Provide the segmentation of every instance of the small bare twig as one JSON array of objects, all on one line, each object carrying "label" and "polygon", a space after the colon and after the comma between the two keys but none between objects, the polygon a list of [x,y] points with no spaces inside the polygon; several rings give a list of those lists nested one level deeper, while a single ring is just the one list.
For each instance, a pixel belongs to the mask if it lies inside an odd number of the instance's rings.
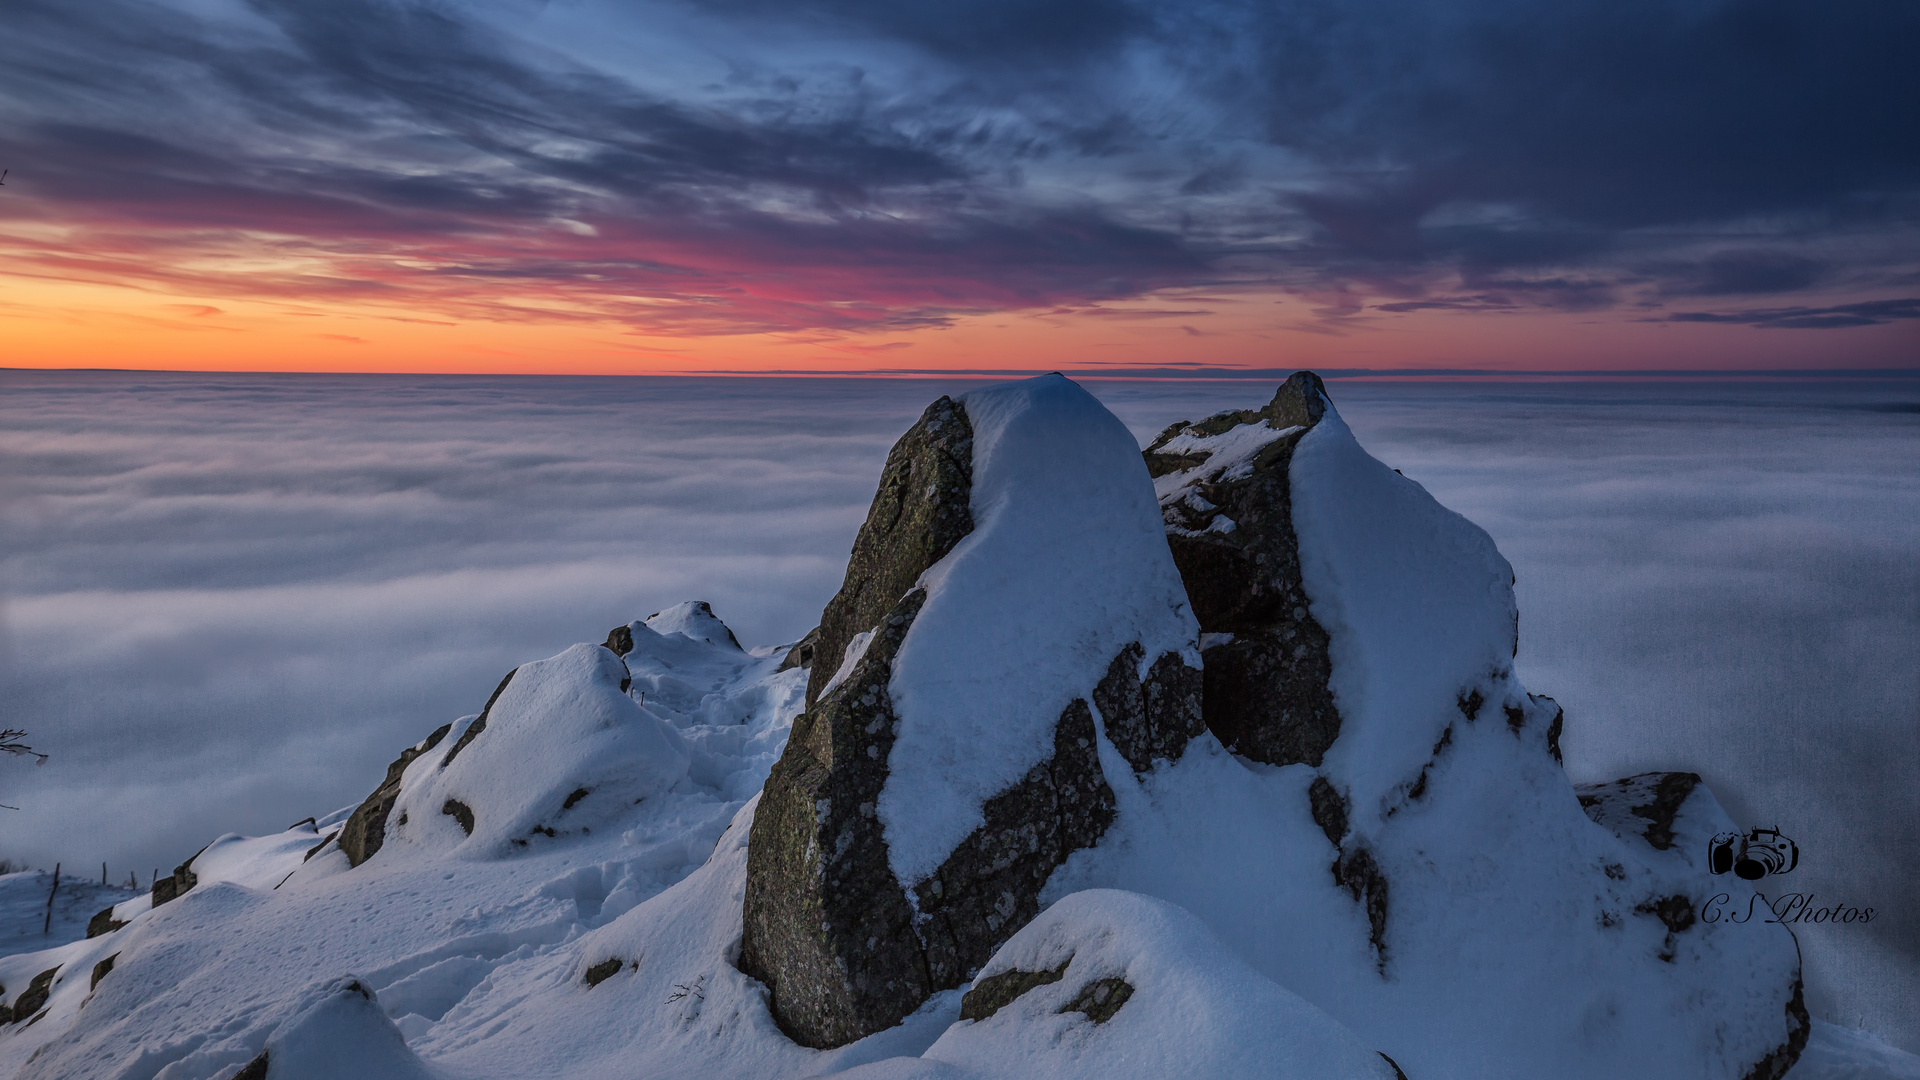
[{"label": "small bare twig", "polygon": [[28,732],[18,729],[0,729],[0,751],[11,754],[32,756],[37,759],[36,764],[44,764],[48,758],[47,754],[37,752],[23,742]]},{"label": "small bare twig", "polygon": [[704,1001],[704,980],[705,976],[701,976],[695,983],[690,986],[686,984],[675,984],[676,992],[667,999],[667,1004],[682,1000],[690,996],[697,1000]]}]

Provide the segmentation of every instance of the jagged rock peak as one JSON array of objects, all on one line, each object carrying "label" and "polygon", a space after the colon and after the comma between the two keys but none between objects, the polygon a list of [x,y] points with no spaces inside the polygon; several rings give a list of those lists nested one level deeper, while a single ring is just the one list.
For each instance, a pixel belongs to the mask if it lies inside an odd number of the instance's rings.
[{"label": "jagged rock peak", "polygon": [[1166,429],[1146,451],[1172,552],[1204,635],[1206,724],[1225,745],[1252,760],[1278,765],[1302,762],[1317,766],[1339,731],[1340,719],[1330,689],[1329,636],[1312,615],[1302,579],[1298,540],[1293,527],[1289,466],[1296,444],[1330,409],[1321,379],[1305,371],[1291,375],[1262,409],[1223,412],[1198,423],[1180,422]]},{"label": "jagged rock peak", "polygon": [[856,540],[844,586],[823,614],[811,667],[807,708],[766,786],[751,831],[740,967],[770,986],[774,1016],[791,1037],[809,1046],[838,1046],[896,1023],[934,992],[962,985],[1006,938],[1039,913],[1039,889],[1070,853],[1094,844],[1114,820],[1114,795],[1100,764],[1098,710],[1120,756],[1140,770],[1179,756],[1200,727],[1196,631],[1162,539],[1149,483],[1126,428],[1080,388],[1058,375],[937,400],[891,452],[868,517]]},{"label": "jagged rock peak", "polygon": [[973,429],[961,404],[944,395],[931,404],[891,449],[866,520],[856,536],[842,587],[826,607],[814,635],[814,652],[828,661],[811,666],[807,700],[811,707],[837,673],[854,637],[877,626],[929,567],[974,529],[970,503],[973,465]]}]

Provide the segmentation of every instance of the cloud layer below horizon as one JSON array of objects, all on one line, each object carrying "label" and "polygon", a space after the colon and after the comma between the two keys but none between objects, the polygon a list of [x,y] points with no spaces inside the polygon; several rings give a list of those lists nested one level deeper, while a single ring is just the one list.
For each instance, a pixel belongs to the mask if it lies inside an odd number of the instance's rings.
[{"label": "cloud layer below horizon", "polygon": [[[930,381],[538,379],[6,373],[0,399],[5,509],[0,526],[7,726],[28,727],[49,765],[0,760],[1,857],[163,872],[218,834],[265,832],[363,798],[399,747],[481,704],[504,671],[684,599],[708,599],[749,647],[795,640],[835,590],[887,448],[933,396],[963,385]],[[1567,706],[1569,770],[1580,780],[1675,768],[1702,773],[1738,820],[1781,825],[1807,852],[1793,886],[1883,911],[1873,926],[1803,930],[1815,1000],[1837,1021],[1862,1022],[1920,1048],[1920,913],[1909,901],[1904,853],[1920,847],[1910,800],[1920,772],[1912,728],[1920,718],[1920,473],[1920,384],[1334,384],[1334,397],[1368,449],[1489,530],[1518,570],[1522,679]],[[1166,423],[1261,400],[1272,383],[1087,383],[1144,441]]]},{"label": "cloud layer below horizon", "polygon": [[[575,328],[629,347],[627,363],[688,364],[673,343],[783,334],[852,351],[909,348],[931,332],[1010,312],[1165,328],[1164,352],[1186,336],[1263,334],[1271,342],[1409,328],[1485,326],[1526,334],[1530,316],[1679,329],[1731,355],[1757,331],[1826,332],[1800,349],[1872,364],[1911,362],[1920,280],[1920,88],[1907,69],[1920,44],[1920,12],[1900,0],[1671,0],[1424,4],[1410,0],[977,2],[490,0],[458,5],[428,0],[106,0],[82,5],[19,0],[0,46],[0,144],[13,171],[0,200],[1,316],[23,320],[65,304],[80,324],[117,305],[144,329],[216,340],[256,319],[353,314],[412,327],[472,323]],[[350,356],[366,331],[313,323],[305,344]],[[1389,334],[1372,347],[1422,358]]]}]

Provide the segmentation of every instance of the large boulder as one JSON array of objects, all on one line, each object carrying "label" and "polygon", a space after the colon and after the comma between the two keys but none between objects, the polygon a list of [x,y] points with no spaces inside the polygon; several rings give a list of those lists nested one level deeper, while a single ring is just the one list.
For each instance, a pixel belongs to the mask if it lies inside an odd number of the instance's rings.
[{"label": "large boulder", "polygon": [[1039,913],[1041,888],[1068,855],[1096,844],[1115,816],[1107,769],[1149,770],[1178,757],[1202,727],[1195,626],[1161,535],[1150,483],[1126,428],[1078,386],[1055,375],[937,400],[892,449],[841,589],[823,613],[810,670],[807,706],[766,786],[752,826],[739,967],[769,986],[775,1020],[798,1043],[835,1047],[897,1023],[935,992],[963,985],[1007,938]]},{"label": "large boulder", "polygon": [[[1125,815],[1094,856],[1056,887],[1112,886],[1156,894],[1191,908],[1283,985],[1316,1002],[1419,1077],[1578,1076],[1773,1077],[1789,1064],[1806,1036],[1796,948],[1782,926],[1705,921],[1704,838],[1730,825],[1703,785],[1640,783],[1619,798],[1588,792],[1590,818],[1559,765],[1560,707],[1527,691],[1512,669],[1518,641],[1511,568],[1487,534],[1362,449],[1312,374],[1291,377],[1267,406],[1171,427],[1147,449],[1169,541],[1204,634],[1207,724],[1245,765],[1198,761],[1192,774],[1150,783],[1146,813]],[[1747,883],[1715,884],[1738,907],[1749,902]],[[1218,884],[1228,866],[1253,904]]]}]

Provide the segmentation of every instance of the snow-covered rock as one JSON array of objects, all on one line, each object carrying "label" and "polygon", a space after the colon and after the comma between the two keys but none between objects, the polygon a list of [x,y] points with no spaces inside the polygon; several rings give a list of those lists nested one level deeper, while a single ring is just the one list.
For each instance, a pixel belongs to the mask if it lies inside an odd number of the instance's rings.
[{"label": "snow-covered rock", "polygon": [[1150,481],[1125,426],[1080,387],[1056,375],[972,391],[958,401],[940,398],[894,447],[851,558],[845,585],[823,613],[806,714],[771,778],[754,826],[741,967],[771,987],[774,1012],[786,1033],[809,1046],[838,1046],[893,1025],[936,992],[963,984],[1005,939],[1039,912],[1039,890],[1067,854],[1094,844],[1113,820],[1101,744],[1120,748],[1119,768],[1146,770],[1180,756],[1201,727],[1196,627],[1161,533]]},{"label": "snow-covered rock", "polygon": [[668,791],[687,772],[692,755],[675,728],[629,696],[631,674],[622,659],[604,646],[580,644],[550,659],[520,666],[493,703],[483,730],[477,717],[450,733],[447,751],[420,755],[407,767],[387,827],[386,853],[398,847],[456,847],[471,857],[495,858],[564,833],[584,833],[624,815],[625,808]]},{"label": "snow-covered rock", "polygon": [[643,622],[647,628],[660,635],[679,634],[693,641],[740,650],[740,646],[732,631],[713,612],[707,601],[688,601],[648,616]]},{"label": "snow-covered rock", "polygon": [[380,1008],[373,992],[357,976],[346,976],[314,987],[306,1004],[269,1035],[262,1053],[235,1075],[235,1080],[435,1080],[432,1073],[408,1047],[402,1034]]},{"label": "snow-covered rock", "polygon": [[[203,874],[196,888],[156,910],[143,894],[113,909],[128,925],[91,940],[0,960],[0,983],[23,990],[38,972],[56,969],[39,1022],[0,1029],[0,1077],[229,1080],[268,1051],[274,1079],[295,1055],[274,1050],[274,1039],[300,1029],[304,1012],[321,1018],[324,990],[350,977],[374,995],[370,1006],[438,1076],[515,1078],[536,1075],[631,1078],[630,1047],[607,1032],[679,1029],[681,1022],[663,1006],[671,985],[644,1009],[625,999],[618,1015],[579,1011],[579,991],[598,1004],[618,999],[623,978],[587,988],[581,980],[596,929],[607,928],[685,880],[671,901],[679,921],[662,921],[658,902],[636,921],[656,933],[716,942],[720,965],[739,934],[746,817],[734,825],[731,859],[717,856],[715,843],[762,785],[802,704],[806,672],[780,669],[780,650],[759,656],[675,632],[662,635],[638,622],[629,656],[631,705],[670,729],[685,762],[671,786],[638,802],[608,807],[603,825],[478,851],[462,836],[395,838],[358,868],[333,847],[305,856],[352,813],[348,807],[272,837],[217,839],[193,861]],[[581,660],[596,644],[520,669],[534,695],[515,706],[504,692],[495,704],[501,731],[546,732],[556,743],[534,754],[515,782],[534,792],[561,787],[560,768],[575,785],[592,781],[607,762],[629,761],[661,736],[641,726],[602,727],[608,713],[622,726],[634,716],[604,702],[603,689],[616,672]],[[761,1004],[741,1062],[784,1061],[776,1076],[815,1072],[813,1053],[784,1040]],[[347,1001],[357,1015],[311,1027],[321,1035],[391,1048],[393,1035]],[[724,902],[686,879],[704,866],[727,873]],[[603,748],[610,729],[635,735],[599,760],[563,748],[575,742]],[[384,1052],[362,1076],[408,1075],[409,1059]],[[914,1042],[886,1044],[885,1054],[916,1052],[938,1034],[937,1027]],[[746,1000],[761,1003],[761,990],[736,972]],[[483,731],[447,770],[488,745]],[[437,769],[442,752],[414,759],[412,769]],[[515,806],[482,796],[476,814]],[[743,1065],[716,1075],[771,1075]],[[679,1075],[662,1057],[652,1075]],[[569,1026],[582,1016],[600,1027],[596,1032]]]},{"label": "snow-covered rock", "polygon": [[[1314,378],[1296,375],[1266,409],[1173,428],[1149,450],[1170,535],[1209,634],[1209,724],[1245,756],[1194,755],[1133,789],[1116,783],[1120,812],[1111,834],[1056,875],[1048,895],[1096,885],[1133,889],[1186,905],[1268,976],[1324,1008],[1419,1077],[1775,1077],[1786,1069],[1806,1037],[1796,945],[1784,926],[1703,921],[1696,913],[1715,891],[1751,894],[1745,883],[1710,879],[1700,862],[1708,836],[1731,826],[1702,785],[1676,806],[1670,850],[1590,821],[1558,764],[1559,708],[1521,687],[1512,670],[1516,628],[1510,569],[1486,534],[1361,449]],[[1291,646],[1293,663],[1212,663],[1226,633],[1258,638],[1240,661]],[[1337,712],[1324,724],[1315,702],[1328,700]],[[1209,624],[1220,611],[1248,621]]]}]

